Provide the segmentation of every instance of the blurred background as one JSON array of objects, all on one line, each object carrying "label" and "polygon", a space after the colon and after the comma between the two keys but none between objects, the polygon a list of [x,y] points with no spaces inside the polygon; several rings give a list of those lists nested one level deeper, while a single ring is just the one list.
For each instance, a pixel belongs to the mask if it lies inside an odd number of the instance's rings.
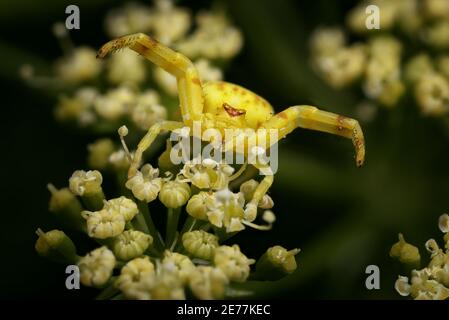
[{"label": "blurred background", "polygon": [[[367,151],[365,167],[355,168],[351,142],[337,137],[299,129],[279,144],[280,163],[271,194],[275,202],[277,221],[272,231],[265,233],[249,229],[235,238],[249,257],[258,257],[271,245],[280,244],[288,248],[299,247],[298,271],[273,286],[267,286],[265,296],[273,298],[350,299],[394,299],[399,297],[393,287],[398,274],[404,273],[400,266],[387,255],[399,232],[424,252],[422,244],[429,238],[438,236],[437,217],[448,209],[449,169],[449,132],[443,119],[423,117],[410,99],[405,98],[394,109],[378,108],[375,117],[362,125],[365,134]],[[19,75],[19,67],[25,63],[33,65],[38,73],[49,74],[52,62],[62,54],[51,29],[54,22],[66,20],[65,7],[70,4],[78,5],[81,12],[81,29],[69,32],[73,42],[97,48],[109,39],[104,31],[103,16],[112,8],[122,5],[125,1],[106,0],[48,1],[5,0],[0,2],[0,71],[3,136],[2,141],[2,230],[1,234],[2,256],[0,285],[2,298],[59,298],[81,299],[94,297],[94,291],[84,288],[78,291],[66,291],[64,268],[39,257],[34,249],[36,227],[48,229],[57,227],[48,211],[49,191],[45,188],[48,181],[63,187],[73,170],[86,167],[86,145],[94,140],[95,134],[70,130],[55,121],[52,113],[57,97],[27,85]],[[266,98],[279,111],[291,105],[309,104],[352,117],[357,117],[355,107],[364,95],[359,88],[337,90],[330,87],[317,76],[310,66],[309,43],[312,32],[321,26],[344,24],[346,14],[358,1],[281,1],[231,0],[218,2],[226,11],[229,18],[243,33],[244,45],[240,53],[226,68],[225,79],[248,88]],[[365,286],[365,268],[372,264],[380,267],[381,290],[367,290]],[[175,1],[180,5],[188,7],[194,12],[212,5],[210,1]]]}]

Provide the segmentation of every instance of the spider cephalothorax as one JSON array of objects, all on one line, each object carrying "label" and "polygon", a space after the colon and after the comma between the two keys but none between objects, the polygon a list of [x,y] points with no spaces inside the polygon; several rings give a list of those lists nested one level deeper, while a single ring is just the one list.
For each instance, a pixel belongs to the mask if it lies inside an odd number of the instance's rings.
[{"label": "spider cephalothorax", "polygon": [[[141,162],[143,152],[149,147],[161,131],[170,131],[184,127],[192,127],[195,122],[199,122],[202,130],[215,129],[223,134],[226,129],[257,129],[277,130],[276,139],[265,137],[268,142],[268,148],[298,127],[331,133],[352,139],[356,152],[355,158],[357,166],[361,166],[364,161],[365,149],[363,133],[357,121],[343,116],[321,110],[312,106],[293,106],[275,115],[273,108],[266,100],[254,93],[240,86],[225,82],[214,82],[202,83],[196,69],[191,61],[183,55],[170,49],[147,35],[138,33],[113,40],[105,44],[98,52],[98,57],[103,58],[109,53],[127,47],[135,51],[176,77],[177,81],[182,118],[183,122],[171,121],[165,121],[157,123],[150,128],[139,144],[131,163],[128,174],[130,178],[135,175]],[[273,174],[267,174],[257,188],[252,199],[246,207],[245,214],[253,215],[259,202],[265,194],[273,182]],[[238,144],[225,142],[224,151],[234,150]],[[253,164],[261,170],[262,165]],[[245,151],[252,148],[244,148]]]}]

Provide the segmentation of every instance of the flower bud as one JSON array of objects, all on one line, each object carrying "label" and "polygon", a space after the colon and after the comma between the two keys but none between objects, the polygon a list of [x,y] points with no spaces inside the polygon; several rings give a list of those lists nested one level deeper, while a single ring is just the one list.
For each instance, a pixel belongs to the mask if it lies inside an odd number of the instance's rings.
[{"label": "flower bud", "polygon": [[230,281],[243,282],[248,278],[250,271],[250,265],[256,261],[253,259],[249,259],[240,251],[240,247],[236,244],[232,246],[221,246],[215,249],[215,253],[213,259],[214,265],[222,270]]},{"label": "flower bud", "polygon": [[241,184],[240,188],[240,192],[244,195],[245,201],[250,202],[248,201],[252,200],[254,193],[256,189],[259,184],[256,180],[252,179],[249,180]]},{"label": "flower bud", "polygon": [[106,284],[106,283],[112,275],[112,273],[116,263],[116,260],[112,252],[104,246],[92,251],[85,256],[80,259],[78,263],[78,266],[80,270],[80,280],[83,285],[91,287],[100,287]]},{"label": "flower bud", "polygon": [[439,229],[444,233],[448,233],[449,231],[449,216],[448,214],[444,214],[439,217]]},{"label": "flower bud", "polygon": [[126,230],[115,238],[113,239],[112,248],[113,252],[118,259],[126,261],[137,257],[142,255],[153,242],[153,238],[149,235],[145,233],[139,231],[133,230]]},{"label": "flower bud", "polygon": [[[128,170],[130,164],[129,161],[128,157],[126,153],[123,149],[121,149],[114,152],[110,155],[108,160],[114,170],[118,172],[122,172]],[[131,155],[133,155],[132,152]]]},{"label": "flower bud", "polygon": [[146,74],[146,70],[143,59],[140,58],[138,54],[128,49],[124,50],[125,51],[118,52],[111,56],[109,60],[107,65],[108,69],[108,73],[107,75],[108,79],[111,83],[121,85],[119,84],[137,85],[144,81]]},{"label": "flower bud", "polygon": [[410,285],[408,281],[408,277],[400,276],[399,276],[395,283],[395,288],[398,293],[402,296],[406,296],[410,295],[411,286]]},{"label": "flower bud", "polygon": [[202,220],[207,220],[207,214],[208,210],[206,205],[207,199],[211,197],[211,195],[206,192],[201,191],[197,194],[192,196],[188,202],[187,205],[186,210],[189,214],[191,216],[197,219]]},{"label": "flower bud", "polygon": [[87,231],[89,236],[95,238],[100,239],[104,239],[117,236],[123,232],[125,228],[125,220],[123,216],[119,213],[108,210],[102,209],[103,210],[92,212],[88,211],[84,211],[80,214],[87,220]]},{"label": "flower bud", "polygon": [[128,262],[121,270],[120,275],[115,283],[115,286],[120,289],[127,298],[132,299],[144,299],[147,295],[145,288],[142,284],[142,279],[152,278],[155,274],[155,269],[153,263],[150,261],[148,256],[143,256],[145,257],[136,258]]},{"label": "flower bud", "polygon": [[213,257],[215,249],[219,246],[218,241],[218,237],[210,233],[208,233],[202,230],[194,230],[196,231],[187,232],[183,234],[182,239],[182,243],[184,247],[188,254],[194,257],[202,259],[209,260]]},{"label": "flower bud", "polygon": [[90,168],[102,170],[107,168],[109,164],[109,158],[111,154],[115,151],[115,147],[113,141],[107,138],[106,138],[96,140],[94,143],[88,145],[88,156],[87,163]]},{"label": "flower bud", "polygon": [[420,54],[411,58],[407,63],[405,67],[404,76],[405,80],[410,83],[415,83],[425,74],[433,72],[432,62],[429,55],[425,54]]},{"label": "flower bud", "polygon": [[159,173],[159,170],[154,168],[149,164],[145,164],[136,174],[126,182],[125,186],[132,191],[134,196],[138,199],[142,201],[150,202],[156,199],[160,190],[162,186],[162,179],[158,177]]},{"label": "flower bud", "polygon": [[51,196],[49,204],[49,210],[55,214],[61,224],[66,227],[81,231],[85,231],[85,225],[84,220],[81,215],[81,212],[83,209],[81,204],[74,194],[67,188],[57,189],[51,184],[47,185],[51,193]]},{"label": "flower bud", "polygon": [[168,208],[174,208],[172,209],[178,208],[186,204],[190,197],[190,187],[187,183],[183,182],[175,181],[168,181],[163,185],[159,194],[159,200]]},{"label": "flower bud", "polygon": [[449,113],[449,84],[448,80],[439,74],[433,73],[428,73],[423,75],[417,83],[415,89],[415,97],[419,106],[424,114],[434,116],[438,116]]},{"label": "flower bud", "polygon": [[75,246],[71,239],[62,231],[58,230],[52,230],[45,233],[40,228],[36,232],[39,237],[38,238],[35,245],[35,249],[40,256],[46,257],[54,261],[61,263],[66,263],[71,264],[75,263],[78,259]]},{"label": "flower bud", "polygon": [[122,195],[121,197],[105,201],[103,210],[106,210],[120,214],[124,218],[125,222],[129,222],[130,221],[135,217],[138,212],[138,208],[136,203],[130,199],[127,198],[123,196]]},{"label": "flower bud", "polygon": [[295,258],[295,255],[299,253],[300,249],[295,249],[288,251],[284,248],[280,246],[275,246],[268,249],[262,256],[258,261],[256,265],[256,272],[257,276],[263,280],[278,280],[287,275],[290,274],[296,270],[297,266]]},{"label": "flower bud", "polygon": [[398,259],[402,263],[410,265],[415,265],[419,264],[420,260],[420,256],[418,248],[406,242],[405,241],[403,235],[399,233],[399,241],[393,245],[390,251],[390,257]]},{"label": "flower bud", "polygon": [[433,239],[429,239],[425,244],[426,249],[431,255],[431,257],[433,257],[440,252],[439,246],[438,246],[437,242]]},{"label": "flower bud", "polygon": [[82,200],[86,207],[90,210],[100,210],[103,206],[104,195],[101,187],[102,181],[102,176],[100,172],[96,170],[90,171],[77,170],[73,174],[69,180],[70,190],[75,194],[81,196]]},{"label": "flower bud", "polygon": [[132,90],[125,86],[122,86],[117,88],[109,90],[105,95],[100,96],[95,100],[94,105],[95,111],[103,118],[111,121],[115,121],[126,115],[129,111],[129,107],[135,104],[135,94]]},{"label": "flower bud", "polygon": [[162,259],[161,268],[168,272],[176,275],[180,279],[182,284],[187,283],[190,273],[195,269],[195,265],[192,262],[187,256],[174,252],[166,250],[164,253],[164,258]]},{"label": "flower bud", "polygon": [[216,268],[208,266],[199,266],[190,274],[189,279],[189,286],[191,290],[195,297],[202,300],[223,299],[226,291],[226,286],[228,285],[229,281],[224,272],[220,268]]},{"label": "flower bud", "polygon": [[78,47],[73,50],[70,55],[63,57],[61,60],[57,61],[56,70],[59,78],[66,84],[73,85],[95,78],[101,71],[101,62],[96,57],[96,52],[92,48],[86,47]]}]

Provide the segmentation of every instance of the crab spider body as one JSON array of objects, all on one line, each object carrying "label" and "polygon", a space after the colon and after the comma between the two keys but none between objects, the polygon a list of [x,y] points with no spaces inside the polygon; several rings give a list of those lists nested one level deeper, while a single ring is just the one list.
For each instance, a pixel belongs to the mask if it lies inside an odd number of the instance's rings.
[{"label": "crab spider body", "polygon": [[[355,148],[357,166],[361,166],[364,161],[365,150],[363,133],[357,121],[343,116],[321,110],[312,106],[293,106],[275,115],[273,108],[266,100],[254,93],[240,86],[225,82],[214,82],[202,83],[196,69],[191,61],[183,55],[163,45],[143,32],[118,38],[107,43],[98,51],[97,57],[102,58],[108,54],[120,49],[127,47],[135,51],[176,77],[177,81],[180,105],[183,122],[167,121],[157,123],[151,127],[139,143],[128,172],[129,177],[135,176],[141,161],[143,152],[149,147],[160,132],[176,130],[185,126],[192,127],[195,121],[200,121],[202,130],[213,128],[223,133],[225,129],[273,129],[278,130],[278,139],[281,139],[298,127],[335,134],[351,139]],[[273,181],[273,175],[266,175],[255,191],[253,198],[247,205],[245,214],[255,218],[257,211],[257,205],[268,190]],[[268,141],[269,147],[278,141]],[[232,149],[237,145],[232,143]],[[260,169],[261,165],[254,165]]]}]

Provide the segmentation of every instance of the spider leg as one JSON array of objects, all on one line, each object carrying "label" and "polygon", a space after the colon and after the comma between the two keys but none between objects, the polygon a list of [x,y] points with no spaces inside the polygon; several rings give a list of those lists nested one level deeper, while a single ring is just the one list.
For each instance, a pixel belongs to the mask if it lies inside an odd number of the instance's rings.
[{"label": "spider leg", "polygon": [[[246,204],[245,211],[245,216],[248,221],[252,222],[256,218],[257,214],[257,208],[259,203],[267,192],[273,183],[274,179],[274,175],[271,173],[267,173],[264,177],[259,184],[256,189],[251,200]],[[254,164],[254,166],[261,171],[269,170],[269,165],[257,163]]]},{"label": "spider leg", "polygon": [[132,177],[136,174],[142,159],[143,152],[150,147],[153,142],[160,132],[165,130],[168,131],[172,131],[176,129],[183,128],[184,126],[183,122],[169,121],[162,121],[151,126],[145,136],[141,140],[138,145],[129,168],[128,173],[128,177]]},{"label": "spider leg", "polygon": [[[132,35],[124,36],[111,41],[103,45],[98,52],[97,57],[102,58],[106,57],[107,55],[123,48],[128,47],[140,54],[155,64],[176,77],[177,81],[182,118],[185,125],[191,127],[194,121],[201,121],[204,101],[202,86],[196,69],[191,61],[183,55],[163,45],[154,39],[142,33],[138,33]],[[133,176],[137,172],[143,153],[151,144],[161,130],[171,130],[182,127],[184,123],[167,121],[156,124],[150,128],[148,132],[139,144],[128,172],[128,176]]]},{"label": "spider leg", "polygon": [[[278,140],[284,137],[298,127],[329,133],[352,139],[355,150],[356,166],[362,166],[364,162],[365,152],[365,145],[363,132],[357,120],[329,112],[324,111],[312,106],[293,106],[273,116],[262,125],[266,129],[278,129]],[[277,141],[269,141],[271,146]]]},{"label": "spider leg", "polygon": [[128,47],[140,54],[155,64],[176,77],[177,81],[181,111],[183,117],[183,121],[189,126],[193,121],[201,119],[203,107],[203,92],[201,82],[196,69],[191,61],[185,56],[165,46],[149,36],[142,33],[139,33],[121,37],[104,44],[98,51],[97,57],[102,58],[106,57],[107,55],[123,48]]}]

